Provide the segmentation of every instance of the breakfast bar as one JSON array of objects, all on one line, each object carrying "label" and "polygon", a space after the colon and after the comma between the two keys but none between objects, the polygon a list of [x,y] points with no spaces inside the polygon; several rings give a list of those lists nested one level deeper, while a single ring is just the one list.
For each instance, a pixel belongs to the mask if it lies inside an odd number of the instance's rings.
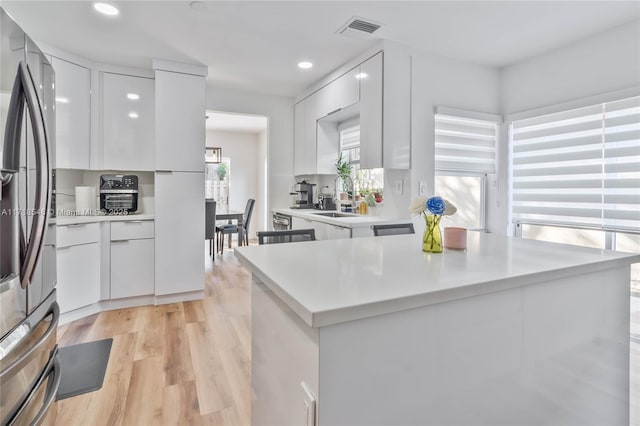
[{"label": "breakfast bar", "polygon": [[422,253],[420,234],[370,238],[330,240],[238,248],[235,254],[252,275],[252,425],[301,424],[311,425],[484,424],[629,424],[629,298],[630,264],[640,261],[639,255],[470,232],[466,251],[446,251],[440,254]]}]

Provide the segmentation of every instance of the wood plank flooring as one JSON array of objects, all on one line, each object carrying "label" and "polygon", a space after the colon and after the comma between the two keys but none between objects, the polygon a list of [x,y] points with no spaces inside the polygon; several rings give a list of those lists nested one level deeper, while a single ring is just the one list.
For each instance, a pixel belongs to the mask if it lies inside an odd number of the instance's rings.
[{"label": "wood plank flooring", "polygon": [[224,256],[216,255],[215,267],[207,256],[205,300],[199,301],[108,311],[61,326],[58,331],[58,343],[63,346],[108,338],[114,339],[103,387],[98,391],[59,401],[56,425],[127,425],[136,426],[159,425],[248,425],[250,421],[250,344],[250,276],[238,263],[232,251],[225,251]]}]

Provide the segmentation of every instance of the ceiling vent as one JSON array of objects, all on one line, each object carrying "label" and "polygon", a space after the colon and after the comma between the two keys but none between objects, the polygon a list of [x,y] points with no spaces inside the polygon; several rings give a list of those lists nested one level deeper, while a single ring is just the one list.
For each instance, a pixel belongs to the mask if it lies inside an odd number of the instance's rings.
[{"label": "ceiling vent", "polygon": [[372,34],[381,28],[382,24],[369,20],[359,17],[352,17],[349,21],[340,28],[336,33],[349,37],[361,39],[368,38],[372,37]]}]

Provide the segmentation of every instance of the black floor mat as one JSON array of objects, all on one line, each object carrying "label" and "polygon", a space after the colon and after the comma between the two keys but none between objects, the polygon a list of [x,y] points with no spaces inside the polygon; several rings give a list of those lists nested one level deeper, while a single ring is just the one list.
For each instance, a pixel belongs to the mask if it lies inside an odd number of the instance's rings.
[{"label": "black floor mat", "polygon": [[113,339],[108,339],[63,347],[59,347],[59,357],[61,368],[61,380],[56,399],[59,400],[94,391],[100,389],[102,386],[108,362]]}]

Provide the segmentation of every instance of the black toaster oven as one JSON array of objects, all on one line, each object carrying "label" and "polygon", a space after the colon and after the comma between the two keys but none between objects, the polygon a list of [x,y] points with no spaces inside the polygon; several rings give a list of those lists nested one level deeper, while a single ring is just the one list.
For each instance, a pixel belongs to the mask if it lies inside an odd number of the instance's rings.
[{"label": "black toaster oven", "polygon": [[106,174],[100,177],[100,209],[109,214],[125,214],[136,213],[138,206],[138,196],[139,192],[138,183],[138,177],[134,175]]}]

